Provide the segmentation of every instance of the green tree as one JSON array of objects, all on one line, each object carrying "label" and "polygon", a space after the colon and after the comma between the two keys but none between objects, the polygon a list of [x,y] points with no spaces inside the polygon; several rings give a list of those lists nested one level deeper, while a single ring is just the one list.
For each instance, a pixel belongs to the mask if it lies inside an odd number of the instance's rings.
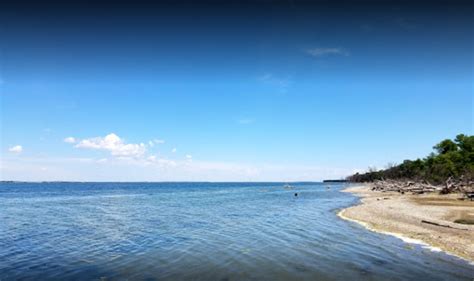
[{"label": "green tree", "polygon": [[460,134],[456,136],[455,141],[460,150],[464,152],[474,152],[474,136],[467,136],[463,134]]},{"label": "green tree", "polygon": [[369,171],[363,174],[358,174],[348,177],[349,180],[360,182],[372,181],[380,179],[399,179],[422,180],[426,180],[432,183],[441,184],[445,182],[447,178],[451,177],[458,178],[462,177],[466,180],[474,180],[474,136],[459,134],[454,140],[446,139],[437,144],[433,147],[436,153],[431,153],[426,158],[413,161],[407,159],[398,165],[390,164],[383,170],[378,171],[374,168],[369,168]]},{"label": "green tree", "polygon": [[445,154],[449,152],[457,151],[458,150],[458,146],[456,143],[449,139],[446,139],[444,140],[433,147],[439,154]]}]

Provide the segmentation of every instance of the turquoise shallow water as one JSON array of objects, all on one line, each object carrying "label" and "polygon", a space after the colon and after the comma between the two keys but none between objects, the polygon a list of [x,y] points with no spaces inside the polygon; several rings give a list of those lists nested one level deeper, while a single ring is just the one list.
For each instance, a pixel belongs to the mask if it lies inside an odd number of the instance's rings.
[{"label": "turquoise shallow water", "polygon": [[5,183],[0,184],[0,280],[114,280],[473,280],[474,266],[454,257],[407,244],[397,238],[368,231],[356,224],[339,219],[336,211],[359,201],[353,195],[339,192],[343,184],[331,184],[330,190],[325,183],[294,183],[294,190],[286,190],[281,183]]}]

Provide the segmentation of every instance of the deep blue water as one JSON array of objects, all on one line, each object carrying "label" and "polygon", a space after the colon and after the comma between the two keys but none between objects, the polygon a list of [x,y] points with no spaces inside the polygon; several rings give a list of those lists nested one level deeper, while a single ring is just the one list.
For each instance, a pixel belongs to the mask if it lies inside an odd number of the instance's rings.
[{"label": "deep blue water", "polygon": [[284,189],[281,183],[42,183],[0,183],[0,280],[240,280],[473,280],[474,266],[454,257],[407,244],[397,238],[368,231],[357,224],[339,219],[336,211],[359,201],[354,196],[340,192],[344,184],[332,184],[308,183],[295,183],[293,190]]}]

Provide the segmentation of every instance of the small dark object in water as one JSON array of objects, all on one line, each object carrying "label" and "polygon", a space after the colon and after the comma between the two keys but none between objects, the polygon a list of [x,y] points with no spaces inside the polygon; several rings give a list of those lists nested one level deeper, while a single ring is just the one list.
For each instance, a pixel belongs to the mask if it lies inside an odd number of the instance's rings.
[{"label": "small dark object in water", "polygon": [[294,196],[297,197],[298,195],[298,193],[294,193]]}]

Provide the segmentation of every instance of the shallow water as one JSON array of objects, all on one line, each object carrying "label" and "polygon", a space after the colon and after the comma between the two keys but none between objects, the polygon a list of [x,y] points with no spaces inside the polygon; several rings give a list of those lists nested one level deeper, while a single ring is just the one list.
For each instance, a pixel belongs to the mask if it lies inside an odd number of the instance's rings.
[{"label": "shallow water", "polygon": [[407,244],[397,238],[368,231],[357,224],[339,219],[336,211],[359,201],[353,195],[339,192],[343,184],[332,184],[329,190],[327,184],[313,183],[294,184],[294,190],[287,190],[279,183],[40,183],[1,183],[0,188],[0,280],[99,280],[104,278],[113,280],[353,280],[473,280],[474,266],[460,259],[414,245]]}]

